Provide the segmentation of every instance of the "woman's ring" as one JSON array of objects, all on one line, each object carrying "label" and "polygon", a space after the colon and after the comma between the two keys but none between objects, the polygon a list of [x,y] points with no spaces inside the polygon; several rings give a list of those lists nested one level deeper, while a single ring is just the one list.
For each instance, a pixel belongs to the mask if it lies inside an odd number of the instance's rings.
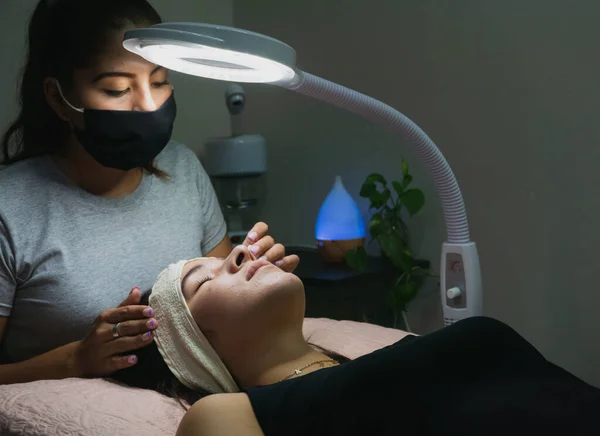
[{"label": "woman's ring", "polygon": [[118,330],[120,323],[116,323],[115,325],[114,323],[112,330],[112,334],[113,338],[117,338],[120,337]]}]

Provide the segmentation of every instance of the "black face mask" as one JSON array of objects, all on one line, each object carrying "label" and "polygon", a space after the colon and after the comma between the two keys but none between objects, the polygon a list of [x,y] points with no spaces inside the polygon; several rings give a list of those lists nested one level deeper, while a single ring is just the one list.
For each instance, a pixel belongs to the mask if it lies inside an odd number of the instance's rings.
[{"label": "black face mask", "polygon": [[74,107],[63,97],[66,103],[73,109],[84,114],[85,130],[73,129],[78,140],[88,153],[99,163],[103,166],[123,170],[128,170],[151,163],[170,141],[177,110],[173,93],[158,110],[149,112],[141,111],[127,111],[84,109]]}]

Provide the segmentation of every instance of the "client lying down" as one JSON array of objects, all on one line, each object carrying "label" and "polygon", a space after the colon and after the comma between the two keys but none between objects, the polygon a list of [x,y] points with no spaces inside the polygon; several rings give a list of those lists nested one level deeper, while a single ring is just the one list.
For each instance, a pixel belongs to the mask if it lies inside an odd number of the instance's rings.
[{"label": "client lying down", "polygon": [[597,415],[600,410],[600,391],[546,360],[539,352],[512,329],[499,321],[482,317],[467,319],[425,336],[409,335],[393,345],[345,363],[311,347],[303,338],[302,330],[305,302],[303,285],[296,276],[253,257],[245,247],[237,247],[227,259],[204,258],[172,264],[160,274],[148,299],[160,326],[155,333],[155,341],[138,354],[138,365],[115,374],[116,379],[135,386],[149,388],[193,402],[201,397],[186,414],[177,435],[389,435],[504,435],[599,434]]}]

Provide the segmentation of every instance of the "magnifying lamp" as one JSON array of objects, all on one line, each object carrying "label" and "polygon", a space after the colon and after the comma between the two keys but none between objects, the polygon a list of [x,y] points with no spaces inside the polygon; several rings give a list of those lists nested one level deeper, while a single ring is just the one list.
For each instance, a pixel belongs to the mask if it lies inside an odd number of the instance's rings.
[{"label": "magnifying lamp", "polygon": [[470,240],[469,230],[464,203],[457,181],[447,161],[434,143],[417,125],[404,115],[391,107],[373,98],[297,69],[295,51],[284,43],[264,35],[230,27],[206,24],[177,22],[159,24],[126,32],[123,44],[126,49],[144,58],[150,62],[178,72],[212,79],[244,83],[264,83],[283,87],[347,110],[375,123],[382,125],[409,139],[432,177],[442,204],[448,240],[442,244],[441,257],[441,299],[445,324],[449,325],[461,319],[482,314],[482,289],[480,265],[476,244]]}]

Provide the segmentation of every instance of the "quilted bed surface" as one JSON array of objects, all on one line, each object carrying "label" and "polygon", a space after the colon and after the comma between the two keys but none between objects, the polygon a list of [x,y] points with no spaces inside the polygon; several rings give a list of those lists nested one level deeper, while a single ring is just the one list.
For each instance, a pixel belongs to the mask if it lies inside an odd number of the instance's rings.
[{"label": "quilted bed surface", "polygon": [[134,435],[166,435],[173,434],[185,411],[181,405],[176,401],[151,391],[129,388],[101,379],[77,379],[73,378],[57,381],[41,381],[23,384],[3,386],[0,391],[0,435],[14,435],[41,436],[68,435],[95,436]]}]

